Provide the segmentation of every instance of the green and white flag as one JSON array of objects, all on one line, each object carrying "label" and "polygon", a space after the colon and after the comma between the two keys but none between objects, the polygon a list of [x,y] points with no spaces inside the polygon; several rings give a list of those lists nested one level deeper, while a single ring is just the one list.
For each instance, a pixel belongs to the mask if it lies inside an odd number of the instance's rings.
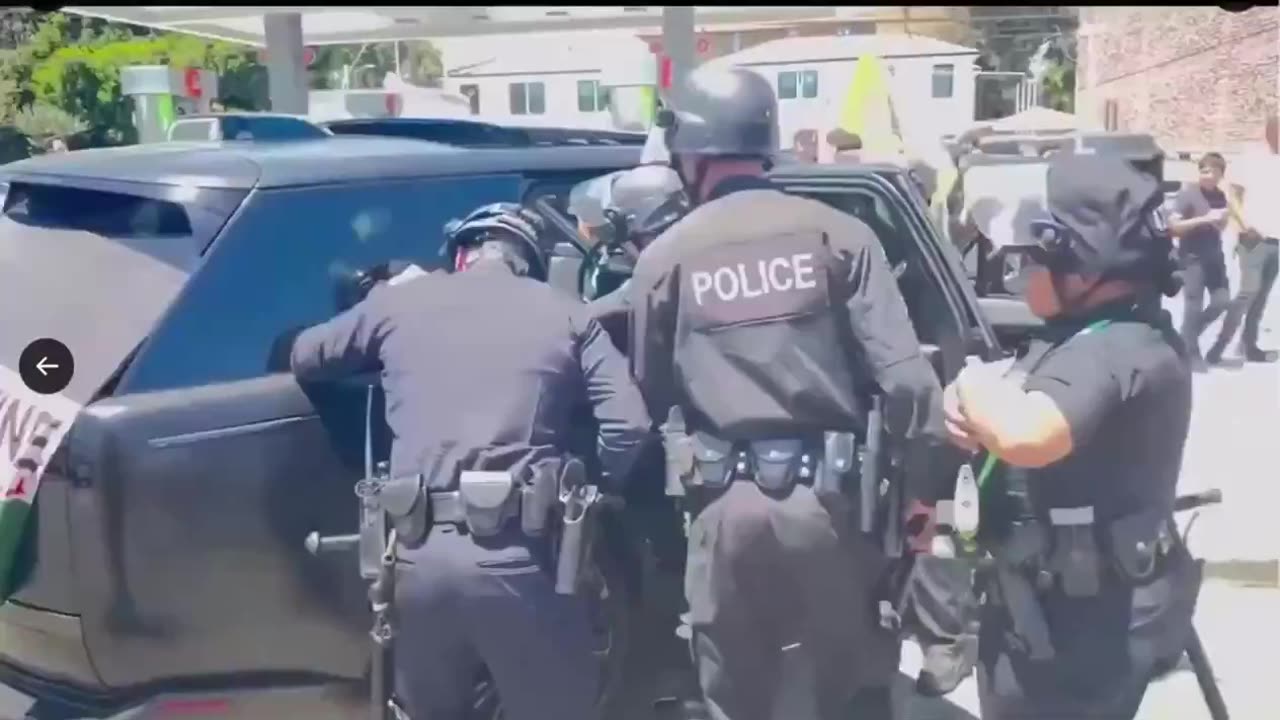
[{"label": "green and white flag", "polygon": [[0,502],[0,602],[6,600],[14,590],[14,574],[18,548],[21,542],[44,470],[80,409],[80,405],[62,395],[40,395],[29,390],[16,372],[0,365],[0,488],[4,489]]}]

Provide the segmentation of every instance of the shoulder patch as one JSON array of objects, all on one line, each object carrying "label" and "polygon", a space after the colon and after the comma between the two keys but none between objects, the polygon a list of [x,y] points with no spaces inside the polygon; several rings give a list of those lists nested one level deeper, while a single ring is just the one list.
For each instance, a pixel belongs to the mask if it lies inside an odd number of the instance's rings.
[{"label": "shoulder patch", "polygon": [[695,329],[706,329],[820,312],[829,306],[828,281],[826,262],[827,251],[816,232],[789,236],[762,238],[708,248],[685,259],[680,266],[680,308]]}]

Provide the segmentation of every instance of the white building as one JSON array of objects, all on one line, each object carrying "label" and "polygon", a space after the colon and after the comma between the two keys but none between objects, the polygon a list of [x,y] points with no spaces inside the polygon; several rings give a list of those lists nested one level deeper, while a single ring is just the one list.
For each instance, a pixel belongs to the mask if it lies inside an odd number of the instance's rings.
[{"label": "white building", "polygon": [[[796,130],[814,129],[820,138],[838,122],[840,110],[850,90],[855,64],[864,53],[881,57],[892,72],[891,90],[900,123],[906,131],[934,138],[970,127],[974,117],[974,66],[977,50],[922,36],[871,34],[835,36],[800,36],[771,41],[712,60],[749,68],[764,75],[773,83],[779,97],[781,140],[788,147]],[[476,115],[500,123],[613,129],[613,121],[607,110],[608,92],[600,86],[604,66],[620,57],[652,57],[643,41],[626,31],[510,36],[505,44],[486,44],[481,54],[478,43],[465,54],[451,46],[444,53],[451,66],[443,83],[446,92],[476,98],[471,102]]]},{"label": "white building", "polygon": [[975,106],[975,67],[978,50],[923,36],[871,34],[834,36],[794,37],[770,41],[715,60],[759,72],[772,82],[779,97],[781,142],[787,147],[798,130],[816,130],[820,139],[837,124],[843,104],[850,91],[855,65],[861,55],[875,55],[883,60],[891,72],[890,91],[903,132],[933,138],[969,127],[973,123]]},{"label": "white building", "polygon": [[647,45],[633,34],[592,32],[542,36],[511,36],[507,44],[491,58],[459,66],[447,54],[451,67],[442,83],[446,91],[470,98],[476,115],[494,122],[534,126],[540,125],[602,129],[612,129],[613,123],[608,110],[608,93],[600,84],[604,63],[623,52],[648,55]]}]

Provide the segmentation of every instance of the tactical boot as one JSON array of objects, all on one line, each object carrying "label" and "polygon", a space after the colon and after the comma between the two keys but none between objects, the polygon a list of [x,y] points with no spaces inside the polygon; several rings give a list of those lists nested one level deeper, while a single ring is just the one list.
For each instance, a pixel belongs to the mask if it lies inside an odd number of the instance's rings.
[{"label": "tactical boot", "polygon": [[923,656],[922,668],[917,677],[916,688],[917,694],[928,697],[941,697],[953,691],[973,672],[977,658],[977,637],[965,635],[958,638],[952,643],[935,644],[923,646]]},{"label": "tactical boot", "polygon": [[1255,363],[1274,363],[1280,358],[1280,354],[1272,350],[1266,350],[1256,347],[1241,347],[1240,355],[1248,362]]}]

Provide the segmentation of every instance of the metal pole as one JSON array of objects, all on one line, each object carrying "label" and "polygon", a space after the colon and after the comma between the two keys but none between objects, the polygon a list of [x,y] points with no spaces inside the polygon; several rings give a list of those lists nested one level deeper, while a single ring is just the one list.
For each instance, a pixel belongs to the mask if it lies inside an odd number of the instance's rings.
[{"label": "metal pole", "polygon": [[685,77],[696,67],[697,61],[695,29],[695,11],[693,6],[664,6],[662,14],[662,41],[664,52],[672,61],[672,88],[681,88]]},{"label": "metal pole", "polygon": [[272,13],[264,16],[264,32],[268,55],[267,62],[269,90],[271,109],[276,112],[304,115],[308,113],[308,86],[304,55],[303,37],[300,13]]}]

